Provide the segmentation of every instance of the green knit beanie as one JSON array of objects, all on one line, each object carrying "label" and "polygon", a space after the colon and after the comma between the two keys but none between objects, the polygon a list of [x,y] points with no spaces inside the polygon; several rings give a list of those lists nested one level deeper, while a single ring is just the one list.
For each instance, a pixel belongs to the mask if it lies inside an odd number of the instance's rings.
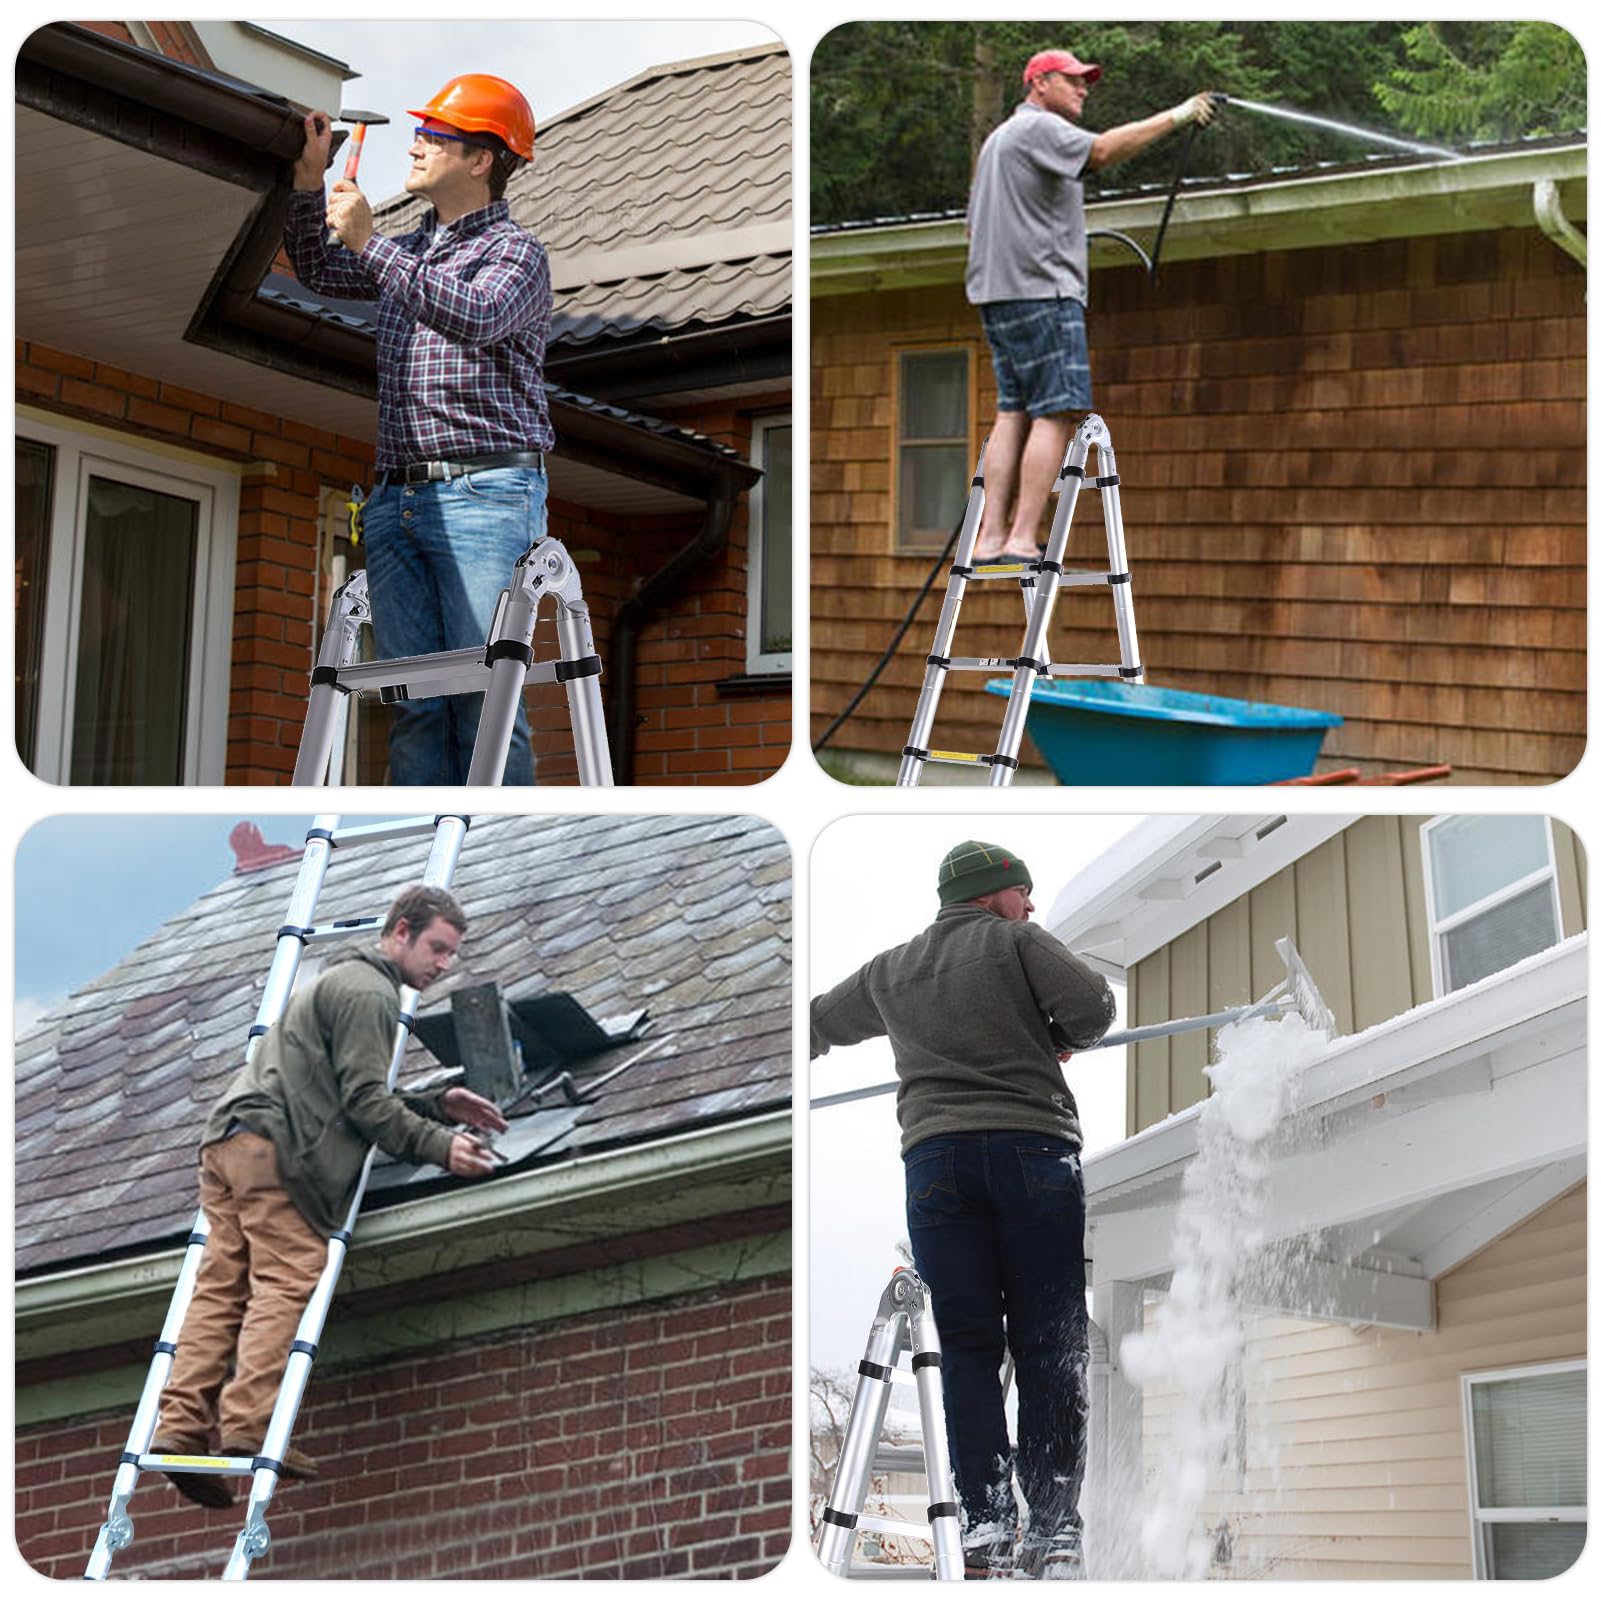
[{"label": "green knit beanie", "polygon": [[943,907],[968,901],[1011,886],[1032,887],[1032,876],[1021,859],[997,845],[969,839],[954,847],[942,860],[939,870],[938,895]]}]

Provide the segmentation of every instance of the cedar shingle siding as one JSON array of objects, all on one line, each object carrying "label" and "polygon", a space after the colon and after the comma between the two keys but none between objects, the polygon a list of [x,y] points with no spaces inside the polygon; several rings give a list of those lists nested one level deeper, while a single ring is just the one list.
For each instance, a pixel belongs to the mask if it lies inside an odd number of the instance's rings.
[{"label": "cedar shingle siding", "polygon": [[[1451,762],[1457,782],[1544,782],[1572,770],[1585,747],[1585,274],[1535,229],[1248,254],[1165,265],[1156,291],[1132,268],[1094,274],[1090,324],[1096,407],[1108,421],[1118,461],[1143,660],[1155,685],[1332,710],[1347,720],[1326,739],[1323,767],[1391,768]],[[894,351],[905,345],[966,344],[979,371],[972,455],[994,412],[993,380],[975,315],[957,285],[813,299],[813,582],[827,597],[815,608],[812,658],[819,731],[856,688],[907,606],[933,557],[892,557]],[[936,612],[930,601],[882,683],[838,738],[840,745],[898,753],[906,737]],[[1116,661],[1111,609],[1098,590],[1064,593],[1053,621],[1052,654],[1059,660]],[[992,584],[968,592],[959,637],[963,653],[1013,652],[1021,635],[1015,593]],[[946,687],[938,742],[960,749],[991,749],[1001,707],[969,676]],[[1105,558],[1098,502],[1084,495],[1069,548],[1070,564],[1096,566]]]}]

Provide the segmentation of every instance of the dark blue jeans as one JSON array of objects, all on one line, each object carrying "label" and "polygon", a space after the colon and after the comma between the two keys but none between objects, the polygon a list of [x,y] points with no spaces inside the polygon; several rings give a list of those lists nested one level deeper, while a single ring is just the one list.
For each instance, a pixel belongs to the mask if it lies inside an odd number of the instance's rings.
[{"label": "dark blue jeans", "polygon": [[[376,486],[364,509],[363,530],[376,652],[381,659],[471,648],[485,643],[500,591],[508,586],[516,560],[546,532],[546,475],[533,468],[495,468],[436,483]],[[390,744],[390,778],[396,785],[465,784],[482,707],[482,694],[396,702]],[[533,770],[526,713],[519,708],[503,782],[508,785],[531,785]]]},{"label": "dark blue jeans", "polygon": [[[1047,1538],[1062,1528],[1082,1526],[1077,1506],[1086,1461],[1088,1332],[1084,1268],[1084,1198],[1079,1158],[1063,1140],[1028,1133],[988,1132],[934,1137],[906,1152],[907,1216],[916,1270],[928,1287],[940,1337],[949,1445],[966,1527],[997,1523],[1003,1535],[1018,1524],[1013,1471],[1029,1508],[1031,1531]],[[999,1370],[1010,1347],[1018,1393],[1018,1438],[1015,1456],[1007,1432]]]}]

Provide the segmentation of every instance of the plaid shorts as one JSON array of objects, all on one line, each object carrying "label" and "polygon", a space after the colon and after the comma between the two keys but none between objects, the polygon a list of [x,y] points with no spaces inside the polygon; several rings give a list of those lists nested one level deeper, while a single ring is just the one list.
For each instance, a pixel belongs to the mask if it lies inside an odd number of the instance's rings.
[{"label": "plaid shorts", "polygon": [[979,305],[981,320],[991,351],[998,391],[998,410],[1014,412],[1025,411],[1034,418],[1092,407],[1088,345],[1083,304],[1065,299],[1004,301]]}]

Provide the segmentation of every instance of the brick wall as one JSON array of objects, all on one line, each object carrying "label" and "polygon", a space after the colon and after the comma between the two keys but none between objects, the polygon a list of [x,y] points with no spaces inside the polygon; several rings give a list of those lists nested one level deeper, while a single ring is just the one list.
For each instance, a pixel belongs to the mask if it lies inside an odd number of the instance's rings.
[{"label": "brick wall", "polygon": [[[406,1359],[313,1379],[295,1442],[320,1460],[318,1481],[282,1487],[268,1515],[274,1546],[252,1573],[273,1578],[753,1577],[770,1569],[787,1550],[790,1529],[791,1291],[787,1275],[642,1308],[586,1315],[507,1337],[451,1346],[427,1360]],[[26,1562],[49,1577],[80,1577],[104,1513],[116,1462],[126,1440],[130,1410],[17,1431],[15,1539]],[[146,1475],[131,1503],[137,1538],[113,1564],[113,1577],[193,1578],[218,1575],[244,1513],[194,1509],[158,1475]]]},{"label": "brick wall", "polygon": [[[305,716],[307,681],[328,598],[314,596],[321,494],[370,481],[372,446],[68,353],[18,341],[17,400],[249,465],[241,481],[226,780],[230,783],[285,783],[292,771]],[[787,690],[729,696],[717,684],[745,673],[747,523],[742,503],[724,550],[693,577],[667,613],[649,619],[639,641],[637,783],[741,783],[776,772],[790,750],[790,697]],[[610,621],[623,601],[698,531],[700,517],[651,518],[646,525],[555,502],[549,528],[577,557],[602,659],[608,664]],[[541,784],[577,782],[565,697],[560,685],[538,686],[528,697]],[[750,414],[726,409],[674,419],[746,454],[750,441]],[[383,781],[385,713],[372,701],[362,710],[374,733],[363,742],[362,779]],[[547,606],[535,642],[540,658],[557,655],[554,615]],[[602,697],[609,701],[612,683],[602,676]]]},{"label": "brick wall", "polygon": [[[1452,762],[1458,782],[1541,782],[1570,771],[1583,751],[1585,720],[1585,312],[1583,271],[1534,229],[1247,255],[1166,265],[1156,294],[1135,268],[1096,272],[1090,324],[1095,397],[1116,447],[1143,662],[1153,685],[1332,710],[1346,719],[1326,740],[1324,765],[1377,769]],[[978,368],[972,452],[994,414],[993,379],[976,319],[955,286],[821,299],[813,305],[812,580],[820,596],[813,631],[814,710],[820,730],[864,678],[929,569],[933,556],[892,554],[893,354],[899,345],[967,344]],[[909,726],[938,607],[931,597],[885,678],[833,743],[898,754]],[[1064,593],[1053,618],[1052,655],[1064,661],[1116,661],[1110,604],[1096,589]],[[963,674],[945,689],[934,743],[972,751],[992,749],[1002,704]],[[1010,654],[1020,637],[1015,590],[990,584],[968,592],[957,642],[962,654]],[[1075,566],[1105,560],[1099,503],[1083,496],[1068,553]]]},{"label": "brick wall", "polygon": [[[161,54],[169,58],[200,66],[207,65],[184,32],[184,25],[176,22],[145,22]],[[85,21],[77,25],[129,44],[137,43],[130,28],[122,21]]]}]

